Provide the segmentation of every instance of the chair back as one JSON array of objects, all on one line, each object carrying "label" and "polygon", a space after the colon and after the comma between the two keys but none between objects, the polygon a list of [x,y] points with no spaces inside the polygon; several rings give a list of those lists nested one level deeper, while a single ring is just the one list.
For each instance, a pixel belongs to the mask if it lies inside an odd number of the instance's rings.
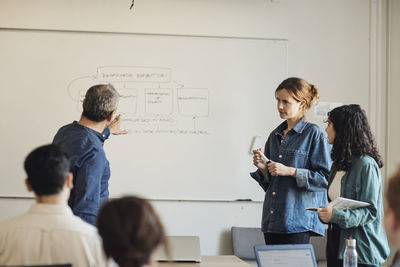
[{"label": "chair back", "polygon": [[233,249],[234,255],[244,260],[255,260],[256,258],[254,250],[254,245],[264,245],[265,243],[264,236],[262,232],[261,233],[261,228],[243,227],[238,227],[234,226],[231,228]]}]

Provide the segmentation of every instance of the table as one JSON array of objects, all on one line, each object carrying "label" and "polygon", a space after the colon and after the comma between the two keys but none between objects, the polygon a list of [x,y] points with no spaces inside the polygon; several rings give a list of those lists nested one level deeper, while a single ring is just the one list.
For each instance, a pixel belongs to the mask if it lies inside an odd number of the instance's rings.
[{"label": "table", "polygon": [[251,265],[250,265],[244,261],[233,255],[219,255],[217,256],[202,256],[202,260],[200,263],[190,262],[159,262],[158,265],[160,267],[251,267]]}]

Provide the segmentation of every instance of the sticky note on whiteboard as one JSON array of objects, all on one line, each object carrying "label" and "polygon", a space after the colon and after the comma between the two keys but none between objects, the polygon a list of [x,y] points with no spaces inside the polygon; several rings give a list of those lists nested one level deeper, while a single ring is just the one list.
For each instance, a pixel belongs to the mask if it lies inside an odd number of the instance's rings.
[{"label": "sticky note on whiteboard", "polygon": [[259,136],[254,136],[252,140],[249,152],[251,155],[253,154],[252,151],[260,148],[264,149],[265,139],[264,141],[263,137]]},{"label": "sticky note on whiteboard", "polygon": [[328,112],[337,107],[343,105],[342,103],[334,102],[319,102],[314,108],[314,113],[316,117],[326,118],[328,116]]}]

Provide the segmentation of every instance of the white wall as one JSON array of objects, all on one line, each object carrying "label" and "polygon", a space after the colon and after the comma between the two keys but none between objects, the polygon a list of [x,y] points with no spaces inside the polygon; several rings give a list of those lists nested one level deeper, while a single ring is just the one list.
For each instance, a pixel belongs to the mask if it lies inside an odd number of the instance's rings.
[{"label": "white wall", "polygon": [[391,0],[389,3],[389,18],[388,22],[389,26],[388,37],[388,45],[389,49],[388,60],[388,116],[388,129],[387,133],[388,137],[387,141],[388,169],[389,174],[394,172],[400,165],[400,126],[399,121],[400,107],[399,103],[400,97],[400,26],[400,1],[396,0]]},{"label": "white wall", "polygon": [[[399,121],[400,107],[399,103],[400,95],[400,21],[400,0],[388,0],[388,17],[387,22],[388,26],[387,39],[387,45],[388,49],[387,58],[387,87],[386,110],[387,116],[385,119],[387,122],[386,155],[386,162],[387,178],[400,167],[400,126]],[[392,251],[399,250],[395,246],[391,244]],[[392,258],[395,255],[391,255]]]},{"label": "white wall", "polygon": [[[195,235],[201,237],[201,255],[232,254],[232,250],[230,228],[232,226],[258,227],[261,220],[262,203],[258,202],[213,202],[191,201],[151,201],[164,224],[169,235]],[[24,213],[35,200],[26,198],[0,198],[0,221]]]},{"label": "white wall", "polygon": [[[289,75],[302,77],[317,85],[320,90],[322,101],[349,103],[360,103],[369,113],[371,117],[381,118],[381,102],[375,103],[373,96],[380,96],[382,88],[371,81],[376,75],[376,71],[381,61],[376,61],[376,50],[381,48],[376,45],[377,41],[376,16],[377,12],[386,12],[377,8],[383,1],[347,0],[271,0],[136,0],[133,10],[129,10],[130,1],[96,1],[61,1],[43,0],[39,1],[3,0],[0,4],[0,27],[19,28],[148,33],[276,38],[289,39]],[[175,235],[200,235],[202,255],[231,254],[231,243],[228,231],[232,225],[245,226],[260,226],[262,203],[167,201],[153,201],[155,207],[159,211],[169,233]],[[24,212],[33,200],[26,199],[2,198],[0,202],[0,220]],[[395,14],[399,14],[398,1],[394,0],[392,5],[397,7]],[[395,62],[398,74],[400,59]],[[250,177],[242,177],[252,183]],[[381,151],[386,148],[380,143]],[[380,124],[371,125],[376,129]],[[399,39],[397,35],[397,44],[399,48]],[[397,20],[397,33],[399,28]]]}]

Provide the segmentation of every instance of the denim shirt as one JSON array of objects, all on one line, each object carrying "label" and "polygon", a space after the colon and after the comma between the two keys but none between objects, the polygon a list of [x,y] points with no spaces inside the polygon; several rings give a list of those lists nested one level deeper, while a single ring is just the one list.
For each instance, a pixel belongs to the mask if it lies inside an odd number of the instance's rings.
[{"label": "denim shirt", "polygon": [[270,135],[266,143],[264,153],[272,161],[281,163],[287,166],[296,168],[296,177],[280,176],[273,176],[267,171],[265,177],[260,170],[250,174],[259,184],[265,191],[262,220],[262,231],[266,233],[297,233],[309,231],[323,235],[325,231],[325,227],[320,221],[316,212],[314,211],[305,210],[306,207],[318,207],[326,205],[326,189],[328,184],[327,179],[331,165],[331,159],[330,155],[331,147],[328,143],[326,134],[321,128],[314,124],[307,122],[303,118],[283,137],[283,132],[287,127],[286,121],[279,125]]},{"label": "denim shirt", "polygon": [[[370,203],[370,205],[362,208],[341,210],[333,209],[333,216],[330,222],[337,224],[340,228],[340,245],[338,255],[339,259],[342,259],[345,248],[345,240],[351,237],[357,240],[356,248],[358,253],[358,263],[379,266],[386,260],[389,254],[389,248],[382,222],[383,215],[382,192],[382,181],[379,168],[375,160],[369,156],[355,157],[352,160],[352,165],[346,172],[341,181],[341,196],[347,198],[358,200]],[[337,170],[334,163],[329,178],[329,186],[330,186],[336,174]]]},{"label": "denim shirt", "polygon": [[110,177],[110,171],[109,164],[103,149],[103,144],[110,134],[108,127],[101,133],[81,125],[75,121],[59,129],[52,142],[61,146],[71,158],[71,170],[73,177],[74,188],[72,189],[68,204],[72,208],[73,213],[92,225],[96,225],[96,219],[98,210],[102,202],[108,199],[108,181]]}]

